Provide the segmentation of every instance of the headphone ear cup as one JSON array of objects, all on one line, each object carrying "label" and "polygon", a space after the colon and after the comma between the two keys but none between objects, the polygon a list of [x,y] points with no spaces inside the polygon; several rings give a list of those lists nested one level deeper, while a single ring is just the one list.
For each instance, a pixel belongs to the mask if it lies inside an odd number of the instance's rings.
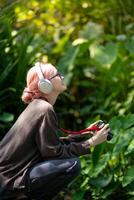
[{"label": "headphone ear cup", "polygon": [[53,89],[53,85],[52,84],[49,80],[45,79],[41,80],[41,78],[38,83],[38,89],[43,93],[47,94],[51,93]]}]

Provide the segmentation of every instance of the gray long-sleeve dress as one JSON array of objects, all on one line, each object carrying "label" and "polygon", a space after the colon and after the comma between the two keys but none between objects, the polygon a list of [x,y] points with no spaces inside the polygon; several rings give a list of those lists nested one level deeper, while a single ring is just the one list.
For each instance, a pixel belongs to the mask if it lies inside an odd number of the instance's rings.
[{"label": "gray long-sleeve dress", "polygon": [[36,99],[31,102],[21,114],[15,123],[0,143],[0,187],[13,188],[25,188],[24,181],[25,175],[28,169],[37,163],[47,160],[57,158],[69,158],[75,156],[79,156],[89,154],[89,146],[84,142],[70,142],[67,144],[61,141],[57,135],[58,125],[57,119],[52,105],[45,101],[41,99]]}]

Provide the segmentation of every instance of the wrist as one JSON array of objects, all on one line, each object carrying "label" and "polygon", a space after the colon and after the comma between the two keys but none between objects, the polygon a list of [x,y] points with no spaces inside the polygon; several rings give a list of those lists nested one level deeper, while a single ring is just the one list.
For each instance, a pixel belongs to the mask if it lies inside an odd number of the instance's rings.
[{"label": "wrist", "polygon": [[88,141],[90,147],[91,147],[95,146],[94,141],[92,136]]}]

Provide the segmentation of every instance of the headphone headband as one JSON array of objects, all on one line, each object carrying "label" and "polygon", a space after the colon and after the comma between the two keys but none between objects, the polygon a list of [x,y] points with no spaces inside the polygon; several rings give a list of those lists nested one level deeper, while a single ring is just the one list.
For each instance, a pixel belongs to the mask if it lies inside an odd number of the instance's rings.
[{"label": "headphone headband", "polygon": [[38,74],[39,79],[43,80],[44,79],[46,78],[44,76],[43,73],[41,66],[41,63],[39,62],[38,61],[35,65],[37,74]]}]

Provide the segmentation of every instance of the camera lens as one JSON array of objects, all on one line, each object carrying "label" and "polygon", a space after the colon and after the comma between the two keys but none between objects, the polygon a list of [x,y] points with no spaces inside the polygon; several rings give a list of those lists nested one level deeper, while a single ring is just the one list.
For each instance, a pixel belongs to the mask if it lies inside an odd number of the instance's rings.
[{"label": "camera lens", "polygon": [[111,132],[109,132],[107,138],[108,142],[109,141],[112,139],[113,135]]}]

